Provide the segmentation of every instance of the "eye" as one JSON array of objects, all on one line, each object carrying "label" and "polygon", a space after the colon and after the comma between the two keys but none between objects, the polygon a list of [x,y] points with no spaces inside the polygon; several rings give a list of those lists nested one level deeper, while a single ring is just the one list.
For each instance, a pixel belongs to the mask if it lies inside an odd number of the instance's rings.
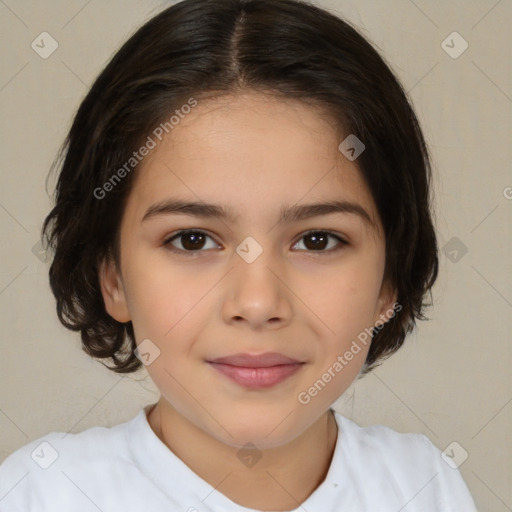
[{"label": "eye", "polygon": [[[182,230],[175,234],[164,242],[164,246],[168,246],[171,250],[182,253],[188,253],[193,256],[196,253],[203,252],[202,249],[210,249],[219,247],[206,232],[199,230]],[[301,239],[292,247],[296,247],[303,238],[306,241],[304,250],[308,252],[334,252],[349,244],[339,236],[327,231],[316,230],[308,232],[302,235]],[[208,247],[207,240],[209,239],[214,243]],[[337,241],[338,243],[329,243],[329,239]]]},{"label": "eye", "polygon": [[[191,253],[201,251],[201,249],[213,248],[205,246],[206,239],[212,240],[211,237],[204,232],[199,230],[184,230],[177,233],[165,241],[163,245],[170,246],[170,248],[178,252],[187,252]],[[174,244],[175,239],[182,247],[177,247]],[[214,243],[215,247],[214,248],[219,247]]]},{"label": "eye", "polygon": [[[301,240],[303,239],[307,241],[304,245],[308,252],[333,252],[341,249],[344,245],[348,245],[347,242],[337,235],[326,231],[311,231],[301,236]],[[332,243],[329,248],[329,238],[337,240],[339,243],[334,245],[334,250],[332,247]],[[325,250],[328,246],[329,250]]]}]

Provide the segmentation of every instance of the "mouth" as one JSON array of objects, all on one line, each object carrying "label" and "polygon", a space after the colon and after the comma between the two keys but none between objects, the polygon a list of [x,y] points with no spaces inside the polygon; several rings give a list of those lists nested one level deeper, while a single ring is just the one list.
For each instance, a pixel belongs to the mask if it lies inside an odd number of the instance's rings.
[{"label": "mouth", "polygon": [[251,389],[268,388],[274,386],[290,377],[299,371],[305,363],[295,359],[276,353],[266,353],[257,355],[245,354],[236,354],[232,356],[219,358],[206,362],[213,368],[221,374],[241,386]]}]

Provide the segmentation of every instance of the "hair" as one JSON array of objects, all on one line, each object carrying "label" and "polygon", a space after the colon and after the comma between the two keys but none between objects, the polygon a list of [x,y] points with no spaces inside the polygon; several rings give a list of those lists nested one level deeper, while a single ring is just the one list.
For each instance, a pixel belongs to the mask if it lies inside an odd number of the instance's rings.
[{"label": "hair", "polygon": [[[54,198],[55,204],[43,223],[42,235],[52,252],[49,279],[60,323],[74,331],[80,331],[83,350],[117,373],[135,372],[142,364],[135,354],[136,344],[132,322],[120,323],[107,314],[100,287],[99,271],[102,262],[111,257],[119,270],[119,231],[124,208],[138,167],[114,184],[111,178],[155,128],[192,97],[197,100],[249,91],[268,93],[279,99],[293,99],[324,110],[344,134],[355,134],[366,146],[356,163],[376,205],[385,233],[386,255],[384,278],[391,282],[398,295],[392,318],[373,332],[363,374],[401,347],[405,338],[424,317],[425,298],[438,276],[438,248],[430,208],[431,167],[428,152],[417,118],[398,79],[370,43],[344,20],[303,0],[184,0],[162,11],[137,30],[107,64],[80,105],[52,168],[60,167]],[[110,180],[111,186],[104,200],[96,193]]]}]

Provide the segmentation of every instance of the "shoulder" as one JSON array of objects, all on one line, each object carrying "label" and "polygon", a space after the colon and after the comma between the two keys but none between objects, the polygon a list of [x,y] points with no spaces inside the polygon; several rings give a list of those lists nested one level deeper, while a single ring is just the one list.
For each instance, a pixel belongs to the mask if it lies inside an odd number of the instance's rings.
[{"label": "shoulder", "polygon": [[367,469],[371,468],[379,472],[384,470],[394,474],[404,474],[410,478],[422,474],[430,474],[442,462],[441,453],[425,435],[414,433],[401,433],[382,425],[375,425],[363,427],[345,417],[337,415],[338,422],[341,432],[340,438],[344,449],[358,460],[363,461]]},{"label": "shoulder", "polygon": [[122,453],[123,449],[126,444],[126,435],[132,420],[112,427],[102,427],[98,426],[90,428],[79,433],[53,432],[47,434],[22,446],[5,459],[0,466],[1,470],[5,472],[8,468],[20,467],[29,470],[35,467],[45,470],[49,469],[55,465],[62,468],[71,466],[79,459],[83,462],[88,461],[93,464],[99,459],[110,457],[113,452]]},{"label": "shoulder", "polygon": [[137,417],[129,421],[112,427],[94,427],[75,434],[62,432],[53,432],[32,441],[16,450],[4,460],[0,467],[0,512],[12,512],[32,510],[45,510],[54,504],[53,500],[57,500],[54,490],[59,489],[58,498],[64,505],[67,495],[71,496],[77,492],[76,480],[92,482],[94,474],[98,479],[108,466],[121,465],[125,467],[131,465],[127,439],[128,432]]},{"label": "shoulder", "polygon": [[409,496],[418,502],[418,507],[422,503],[433,510],[454,511],[459,510],[476,511],[473,501],[458,469],[425,435],[413,433],[401,433],[382,425],[363,427],[336,413],[340,432],[338,440],[341,444],[340,451],[345,453],[340,460],[340,464],[347,464],[347,471],[354,480],[354,485],[359,485],[363,482],[375,493],[389,495],[391,500],[395,497],[403,499]]},{"label": "shoulder", "polygon": [[353,421],[336,413],[337,420],[344,436],[344,442],[348,443],[352,448],[360,450],[362,452],[371,452],[374,456],[379,455],[384,456],[391,453],[398,455],[402,453],[427,455],[431,456],[439,451],[432,443],[426,435],[414,433],[401,433],[386,426],[382,425],[373,425],[365,427],[359,425]]}]

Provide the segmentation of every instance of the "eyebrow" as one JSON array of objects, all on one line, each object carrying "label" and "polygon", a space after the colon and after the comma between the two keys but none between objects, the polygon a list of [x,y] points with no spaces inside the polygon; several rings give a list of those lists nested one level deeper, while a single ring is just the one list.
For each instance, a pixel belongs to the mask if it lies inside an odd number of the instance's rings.
[{"label": "eyebrow", "polygon": [[[336,200],[312,204],[287,206],[281,208],[280,215],[278,223],[290,223],[308,219],[314,217],[336,213],[341,213],[355,215],[359,217],[371,226],[375,228],[377,227],[366,210],[359,204],[344,200]],[[148,208],[143,217],[141,223],[157,216],[164,215],[180,214],[194,216],[204,218],[217,218],[234,223],[236,223],[238,217],[231,208],[227,208],[223,206],[209,203],[184,201],[177,199],[170,199],[154,204]]]}]

